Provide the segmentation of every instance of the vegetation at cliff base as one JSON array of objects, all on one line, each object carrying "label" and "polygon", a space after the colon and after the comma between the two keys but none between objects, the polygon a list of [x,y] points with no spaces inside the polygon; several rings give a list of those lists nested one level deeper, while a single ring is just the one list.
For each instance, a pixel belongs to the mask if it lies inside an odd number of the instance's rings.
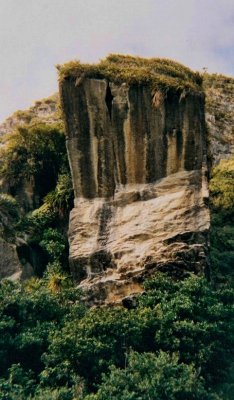
[{"label": "vegetation at cliff base", "polygon": [[2,281],[0,285],[0,353],[2,361],[0,367],[0,400],[52,399],[63,400],[97,399],[101,400],[118,399],[125,400],[156,399],[178,400],[182,399],[217,400],[231,399],[232,388],[230,379],[232,358],[234,319],[232,304],[233,300],[233,292],[228,288],[215,290],[206,280],[196,277],[187,278],[183,281],[175,281],[163,274],[159,274],[145,284],[145,293],[139,297],[136,308],[128,310],[122,307],[89,309],[83,304],[80,292],[73,288],[70,278],[57,268],[51,267],[43,279],[31,279],[23,284]]}]

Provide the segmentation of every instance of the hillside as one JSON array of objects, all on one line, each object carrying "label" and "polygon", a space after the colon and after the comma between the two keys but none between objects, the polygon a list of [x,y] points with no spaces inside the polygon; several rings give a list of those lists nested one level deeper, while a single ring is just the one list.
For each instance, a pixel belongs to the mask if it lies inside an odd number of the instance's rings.
[{"label": "hillside", "polygon": [[36,101],[35,104],[28,109],[24,110],[19,110],[14,113],[10,116],[2,123],[0,125],[0,137],[2,137],[10,132],[18,126],[37,122],[39,121],[48,124],[58,122],[61,120],[59,109],[59,97],[57,93],[47,98]]},{"label": "hillside", "polygon": [[[20,277],[24,279],[36,274],[40,276],[49,260],[48,252],[39,244],[44,238],[40,229],[44,229],[49,225],[55,227],[56,223],[60,225],[62,245],[67,248],[66,232],[68,217],[65,210],[61,211],[57,202],[61,201],[62,196],[66,196],[64,208],[66,209],[67,205],[72,197],[72,187],[69,188],[70,182],[63,124],[60,115],[58,94],[56,94],[48,98],[38,101],[30,109],[17,111],[0,126],[1,140],[0,191],[0,225],[1,229],[0,248],[1,259],[0,266],[0,278],[9,277],[16,279]],[[50,200],[44,200],[45,196],[51,192]],[[53,197],[57,196],[57,200]]]},{"label": "hillside", "polygon": [[203,84],[206,95],[206,120],[208,128],[208,132],[210,143],[210,153],[213,160],[213,164],[217,164],[220,160],[229,158],[234,152],[234,78],[216,74],[206,74],[204,76]]}]

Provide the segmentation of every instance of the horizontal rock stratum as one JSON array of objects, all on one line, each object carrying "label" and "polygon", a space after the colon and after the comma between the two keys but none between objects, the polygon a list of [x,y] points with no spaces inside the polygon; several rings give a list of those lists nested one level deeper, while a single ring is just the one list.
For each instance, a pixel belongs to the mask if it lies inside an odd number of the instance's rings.
[{"label": "horizontal rock stratum", "polygon": [[128,56],[112,55],[97,65],[90,65],[73,62],[60,67],[60,91],[66,127],[67,145],[75,194],[75,208],[71,211],[69,233],[71,270],[74,277],[96,302],[116,303],[125,297],[142,291],[142,281],[157,269],[180,275],[190,272],[204,272],[207,267],[207,257],[209,222],[209,211],[206,200],[208,196],[206,172],[206,132],[204,118],[204,96],[201,86],[201,77],[184,66],[168,60],[135,58]]}]

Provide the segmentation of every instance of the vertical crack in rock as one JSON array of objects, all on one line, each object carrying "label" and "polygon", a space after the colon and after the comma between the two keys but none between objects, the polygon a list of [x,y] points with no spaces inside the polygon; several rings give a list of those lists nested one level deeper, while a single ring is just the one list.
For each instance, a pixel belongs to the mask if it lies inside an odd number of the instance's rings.
[{"label": "vertical crack in rock", "polygon": [[112,113],[112,104],[114,96],[112,94],[109,83],[108,81],[106,92],[105,100],[109,115],[111,121]]},{"label": "vertical crack in rock", "polygon": [[108,236],[110,228],[109,224],[112,217],[112,211],[111,206],[105,203],[104,202],[103,206],[100,211],[99,224],[98,238],[97,241],[101,244],[99,245],[104,246],[107,244]]}]

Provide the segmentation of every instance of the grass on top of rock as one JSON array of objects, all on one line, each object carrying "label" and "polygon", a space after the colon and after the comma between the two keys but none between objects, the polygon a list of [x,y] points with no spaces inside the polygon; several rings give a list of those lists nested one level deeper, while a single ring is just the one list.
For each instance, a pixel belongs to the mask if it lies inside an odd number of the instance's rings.
[{"label": "grass on top of rock", "polygon": [[225,91],[228,92],[233,90],[234,79],[233,77],[215,73],[209,74],[211,73],[204,73],[203,76],[203,83],[205,88],[211,88],[209,87],[217,88],[221,88]]},{"label": "grass on top of rock", "polygon": [[165,93],[170,89],[179,92],[186,90],[196,92],[202,91],[201,87],[202,81],[202,77],[198,72],[194,72],[181,64],[171,60],[158,58],[144,58],[127,55],[110,54],[106,59],[101,60],[99,64],[83,64],[78,61],[73,61],[57,66],[59,73],[59,80],[61,81],[67,78],[82,79],[85,77],[100,79],[107,79],[116,83],[141,84],[149,84],[153,90],[160,90]]}]

